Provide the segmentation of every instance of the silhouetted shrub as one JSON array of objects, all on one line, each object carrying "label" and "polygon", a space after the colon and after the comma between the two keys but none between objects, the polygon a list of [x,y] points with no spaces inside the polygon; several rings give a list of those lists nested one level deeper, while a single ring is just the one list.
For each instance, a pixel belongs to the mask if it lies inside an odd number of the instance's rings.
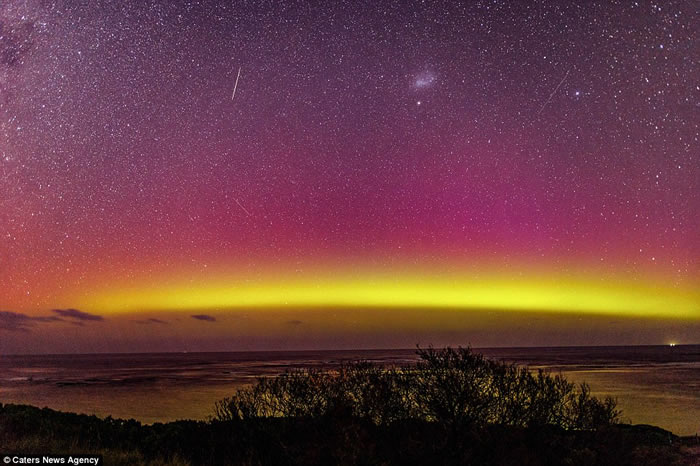
[{"label": "silhouetted shrub", "polygon": [[368,420],[377,425],[386,425],[400,420],[415,419],[457,427],[496,424],[521,427],[532,427],[550,425],[571,430],[591,430],[618,422],[620,414],[613,399],[600,400],[591,396],[587,384],[577,386],[563,377],[540,370],[535,374],[524,367],[488,359],[468,348],[446,348],[438,350],[431,348],[418,350],[419,362],[411,366],[386,368],[366,362],[344,364],[333,370],[323,371],[316,369],[294,370],[272,378],[262,378],[252,387],[240,389],[232,396],[217,403],[215,409],[217,420],[245,420],[276,417],[305,418],[333,417],[337,419],[351,417]]}]

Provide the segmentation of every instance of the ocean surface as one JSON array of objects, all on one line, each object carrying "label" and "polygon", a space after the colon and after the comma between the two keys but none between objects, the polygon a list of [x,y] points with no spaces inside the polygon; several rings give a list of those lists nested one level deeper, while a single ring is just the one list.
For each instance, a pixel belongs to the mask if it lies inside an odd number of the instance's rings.
[{"label": "ocean surface", "polygon": [[[29,404],[66,411],[134,419],[147,423],[180,419],[206,419],[212,415],[215,402],[233,393],[238,387],[254,383],[257,377],[277,374],[291,367],[329,367],[342,361],[362,359],[389,365],[402,365],[416,360],[415,350],[360,350],[356,351],[321,351],[122,354],[0,356],[0,402]],[[589,383],[594,395],[617,397],[625,422],[656,425],[680,435],[692,435],[700,431],[700,345],[676,346],[519,348],[475,349],[489,357],[519,363],[534,369],[542,368],[561,373],[571,381]]]}]

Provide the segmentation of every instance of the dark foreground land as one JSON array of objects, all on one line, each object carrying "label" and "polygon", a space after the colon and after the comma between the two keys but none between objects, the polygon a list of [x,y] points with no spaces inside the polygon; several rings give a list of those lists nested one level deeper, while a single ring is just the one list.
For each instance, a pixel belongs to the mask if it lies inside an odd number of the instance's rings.
[{"label": "dark foreground land", "polygon": [[106,465],[225,465],[414,465],[437,464],[502,465],[700,465],[700,452],[693,438],[681,439],[657,427],[617,425],[586,432],[569,432],[557,427],[519,428],[497,426],[453,432],[440,424],[415,421],[398,422],[386,427],[358,419],[272,419],[242,422],[226,421],[178,421],[165,424],[143,425],[135,421],[107,419],[18,405],[4,405],[0,410],[0,442],[3,454],[21,453],[84,454],[92,453],[102,455]]},{"label": "dark foreground land", "polygon": [[491,465],[700,465],[700,446],[695,438],[680,438],[658,427],[621,425],[614,400],[601,401],[591,396],[586,386],[575,386],[561,377],[545,373],[532,374],[527,369],[485,359],[467,349],[447,350],[419,350],[421,361],[415,366],[387,369],[364,363],[353,363],[331,371],[293,371],[271,379],[261,379],[255,386],[241,390],[217,404],[215,417],[209,421],[182,421],[145,425],[133,420],[105,419],[26,406],[0,404],[0,454],[102,454],[106,465],[220,465],[395,465],[452,464]]}]

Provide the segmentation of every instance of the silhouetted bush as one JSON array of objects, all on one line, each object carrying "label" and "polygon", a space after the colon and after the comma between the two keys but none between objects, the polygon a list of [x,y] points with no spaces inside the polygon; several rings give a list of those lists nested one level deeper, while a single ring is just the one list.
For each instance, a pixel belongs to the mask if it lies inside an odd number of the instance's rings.
[{"label": "silhouetted bush", "polygon": [[452,428],[465,427],[481,427],[492,424],[522,427],[555,426],[569,430],[593,430],[606,425],[617,423],[620,415],[615,400],[608,398],[603,401],[591,396],[587,384],[577,386],[563,377],[540,370],[535,374],[524,367],[487,359],[468,348],[446,348],[438,350],[431,348],[418,350],[419,362],[411,366],[386,368],[366,362],[347,363],[327,372],[316,369],[294,370],[272,378],[261,378],[256,385],[238,390],[234,395],[215,404],[216,419],[224,421],[281,417],[296,418],[356,418],[368,420],[377,425],[386,425],[397,421],[411,419],[439,423]]}]

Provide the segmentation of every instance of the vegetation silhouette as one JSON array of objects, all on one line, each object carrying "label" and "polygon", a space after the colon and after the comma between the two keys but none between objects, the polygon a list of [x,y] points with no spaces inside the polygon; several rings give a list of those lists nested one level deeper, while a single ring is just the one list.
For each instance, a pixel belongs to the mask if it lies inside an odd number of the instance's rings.
[{"label": "vegetation silhouette", "polygon": [[556,375],[540,370],[534,374],[527,368],[500,361],[490,360],[466,347],[438,349],[418,347],[417,353],[420,359],[417,364],[403,367],[382,367],[365,361],[345,363],[333,370],[303,369],[291,370],[273,378],[260,378],[255,386],[240,389],[232,396],[218,402],[215,408],[216,420],[227,421],[282,417],[293,418],[353,417],[370,421],[376,425],[386,425],[403,420],[415,420],[439,423],[454,429],[480,427],[490,424],[520,427],[554,426],[568,430],[591,430],[619,422],[620,414],[615,400],[609,397],[602,401],[591,395],[588,385],[570,383],[561,375]]}]

